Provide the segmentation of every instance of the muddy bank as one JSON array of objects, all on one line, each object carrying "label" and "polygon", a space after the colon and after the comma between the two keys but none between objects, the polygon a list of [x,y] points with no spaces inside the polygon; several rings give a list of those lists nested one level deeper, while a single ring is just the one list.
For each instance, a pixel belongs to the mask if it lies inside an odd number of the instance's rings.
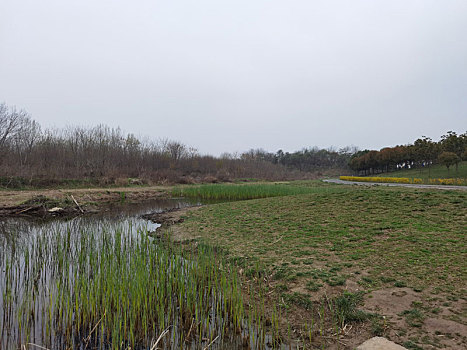
[{"label": "muddy bank", "polygon": [[179,224],[184,222],[185,218],[189,213],[199,209],[203,205],[198,204],[189,207],[181,208],[175,208],[171,209],[161,212],[156,212],[142,215],[142,218],[161,225],[162,230],[169,232],[170,240],[174,242],[183,243],[188,242],[200,237],[200,236],[195,235],[188,233],[184,230],[182,230]]},{"label": "muddy bank", "polygon": [[88,214],[93,214],[106,209],[112,204],[139,203],[153,200],[169,198],[170,187],[157,186],[157,187],[112,188],[74,189],[61,189],[26,191],[0,191],[0,217],[30,216],[33,217],[56,217],[54,216],[67,217]]},{"label": "muddy bank", "polygon": [[188,208],[179,209],[181,208],[174,208],[158,213],[151,213],[142,215],[143,219],[149,220],[162,225],[162,227],[168,227],[180,223],[184,221],[182,214],[186,212]]}]

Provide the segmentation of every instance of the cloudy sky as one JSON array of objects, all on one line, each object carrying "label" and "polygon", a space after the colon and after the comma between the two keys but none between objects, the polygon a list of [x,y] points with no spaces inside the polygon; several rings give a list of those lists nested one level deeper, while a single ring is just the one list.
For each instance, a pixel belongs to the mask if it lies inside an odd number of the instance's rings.
[{"label": "cloudy sky", "polygon": [[163,0],[0,0],[0,101],[25,109],[44,126],[93,125],[104,123],[144,137],[174,139],[199,149],[202,153],[219,154],[224,151],[234,152],[260,147],[270,151],[281,149],[291,151],[314,145],[321,147],[354,145],[374,149],[411,142],[423,135],[436,139],[450,129],[462,134],[467,128],[467,0],[388,0],[344,1],[322,0]]}]

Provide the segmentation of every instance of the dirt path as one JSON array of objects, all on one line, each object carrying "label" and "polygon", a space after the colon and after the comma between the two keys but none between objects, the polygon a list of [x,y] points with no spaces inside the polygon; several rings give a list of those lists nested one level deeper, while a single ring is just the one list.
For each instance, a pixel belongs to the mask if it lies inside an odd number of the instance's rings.
[{"label": "dirt path", "polygon": [[440,185],[434,185],[412,184],[388,183],[366,182],[348,181],[337,179],[326,179],[322,181],[329,183],[342,184],[355,185],[372,186],[376,185],[394,187],[405,187],[423,189],[451,190],[458,190],[467,191],[467,186],[462,186]]}]

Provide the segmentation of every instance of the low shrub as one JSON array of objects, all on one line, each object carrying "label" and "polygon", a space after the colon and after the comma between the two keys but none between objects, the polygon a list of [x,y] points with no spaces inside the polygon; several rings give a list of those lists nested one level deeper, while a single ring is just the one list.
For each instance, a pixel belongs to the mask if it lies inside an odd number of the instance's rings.
[{"label": "low shrub", "polygon": [[387,177],[370,177],[348,176],[340,176],[341,180],[349,181],[366,182],[389,183],[394,183],[417,184],[421,184],[425,183],[435,185],[467,185],[467,178],[438,178],[430,179],[426,182],[419,178],[409,178]]},{"label": "low shrub", "polygon": [[429,179],[429,184],[444,185],[467,185],[467,179],[463,178],[436,178],[434,179]]},{"label": "low shrub", "polygon": [[417,178],[408,178],[386,177],[369,177],[347,176],[340,176],[341,181],[342,180],[349,181],[368,182],[389,183],[393,183],[416,184],[422,184],[424,180]]}]

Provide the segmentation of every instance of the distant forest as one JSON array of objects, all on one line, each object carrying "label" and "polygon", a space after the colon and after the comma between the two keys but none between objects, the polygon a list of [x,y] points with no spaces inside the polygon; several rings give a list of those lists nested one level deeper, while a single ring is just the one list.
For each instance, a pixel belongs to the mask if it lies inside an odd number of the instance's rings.
[{"label": "distant forest", "polygon": [[102,185],[119,185],[149,183],[177,183],[222,182],[243,179],[281,180],[306,179],[325,174],[359,173],[364,174],[395,170],[402,167],[425,166],[447,159],[453,164],[466,157],[467,133],[460,135],[450,132],[442,137],[439,143],[425,137],[410,145],[385,148],[380,151],[360,151],[356,148],[348,147],[338,150],[330,149],[308,148],[292,153],[280,151],[272,153],[260,149],[252,150],[239,154],[223,154],[219,157],[198,154],[197,150],[180,142],[165,139],[157,140],[143,140],[130,133],[124,133],[119,129],[101,125],[90,127],[71,126],[63,129],[44,129],[25,111],[0,103],[0,187],[45,186],[76,180]]},{"label": "distant forest", "polygon": [[417,139],[413,144],[382,148],[380,151],[370,150],[358,151],[352,155],[349,163],[349,167],[356,172],[363,175],[395,171],[395,170],[426,167],[429,169],[433,164],[440,164],[445,165],[448,169],[452,166],[457,167],[461,160],[467,160],[467,132],[463,134],[459,135],[449,130],[446,135],[441,136],[440,142],[434,142],[430,137],[424,137]]}]

